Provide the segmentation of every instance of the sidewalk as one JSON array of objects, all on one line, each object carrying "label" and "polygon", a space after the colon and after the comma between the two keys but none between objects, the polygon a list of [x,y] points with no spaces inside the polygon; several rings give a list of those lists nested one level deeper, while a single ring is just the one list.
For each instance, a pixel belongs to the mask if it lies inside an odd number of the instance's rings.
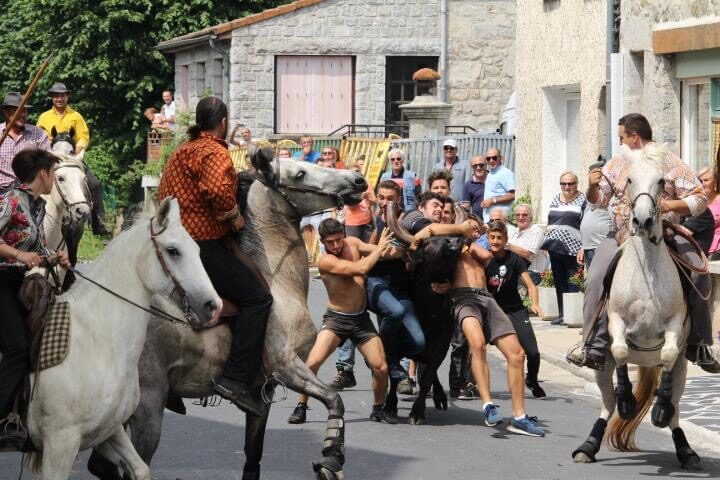
[{"label": "sidewalk", "polygon": [[[687,430],[692,429],[694,434],[715,442],[720,441],[720,375],[709,374],[692,364],[688,364],[688,376],[684,393],[681,402],[681,426]],[[591,385],[586,386],[587,390],[600,393],[595,385],[593,370],[586,368],[581,368],[569,363],[564,359],[569,348],[581,340],[580,328],[569,328],[563,325],[557,326],[551,325],[549,321],[543,321],[536,317],[531,317],[541,355],[543,361],[554,365],[588,381]],[[633,370],[631,365],[631,376]]]}]

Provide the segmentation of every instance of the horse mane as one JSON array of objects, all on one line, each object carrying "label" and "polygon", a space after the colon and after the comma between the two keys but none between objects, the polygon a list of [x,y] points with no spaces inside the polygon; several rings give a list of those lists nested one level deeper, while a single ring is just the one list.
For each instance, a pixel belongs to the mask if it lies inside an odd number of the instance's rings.
[{"label": "horse mane", "polygon": [[638,162],[645,162],[662,171],[668,155],[669,151],[666,145],[655,142],[650,142],[641,149],[633,150],[624,145],[624,157],[631,164]]},{"label": "horse mane", "polygon": [[237,187],[236,200],[241,214],[245,218],[248,204],[248,197],[251,186],[256,179],[254,175],[247,171],[240,171],[237,175]]}]

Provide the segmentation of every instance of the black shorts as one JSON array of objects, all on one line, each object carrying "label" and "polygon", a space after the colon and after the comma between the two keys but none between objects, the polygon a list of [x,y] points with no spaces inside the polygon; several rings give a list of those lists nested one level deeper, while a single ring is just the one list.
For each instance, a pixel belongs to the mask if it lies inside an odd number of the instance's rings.
[{"label": "black shorts", "polygon": [[371,320],[367,311],[353,314],[349,314],[328,309],[323,317],[323,323],[320,330],[327,330],[333,333],[340,338],[341,343],[348,339],[358,346],[379,335]]},{"label": "black shorts", "polygon": [[457,288],[450,292],[453,316],[461,329],[463,320],[469,317],[477,318],[482,328],[485,336],[488,343],[493,343],[499,338],[506,335],[516,333],[512,322],[502,310],[488,291],[484,289],[470,288]]}]

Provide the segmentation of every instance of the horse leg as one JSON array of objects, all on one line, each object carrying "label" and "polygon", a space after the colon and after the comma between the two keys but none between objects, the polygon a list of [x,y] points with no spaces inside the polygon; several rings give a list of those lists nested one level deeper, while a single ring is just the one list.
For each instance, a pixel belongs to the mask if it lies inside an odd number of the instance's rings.
[{"label": "horse leg", "polygon": [[[671,419],[675,416],[676,408],[672,401],[675,379],[675,374],[674,370],[678,367],[677,362],[679,355],[678,340],[679,332],[682,328],[682,320],[683,316],[676,315],[667,325],[665,335],[665,343],[661,351],[661,361],[663,365],[663,369],[660,384],[656,394],[656,401],[651,412],[651,420],[654,425],[659,428],[667,427],[670,423]],[[684,390],[684,377],[683,382],[681,389]]]},{"label": "horse leg", "polygon": [[399,380],[390,376],[390,383],[388,392],[386,396],[385,401],[384,409],[387,416],[397,421],[398,413],[398,403],[397,388]]},{"label": "horse leg", "polygon": [[73,433],[65,435],[59,432],[50,438],[43,439],[42,464],[41,480],[69,480],[75,458],[78,453],[81,441],[79,436]]},{"label": "horse leg", "polygon": [[617,384],[615,388],[615,392],[618,414],[623,420],[629,420],[635,417],[637,413],[637,402],[632,390],[633,386],[629,378],[627,363],[616,368]]},{"label": "horse leg", "polygon": [[322,383],[309,368],[299,357],[295,356],[290,363],[278,368],[278,377],[282,379],[290,389],[307,395],[320,401],[328,409],[328,419],[326,425],[326,435],[323,445],[322,454],[324,458],[313,465],[318,480],[335,480],[343,477],[342,467],[345,462],[344,439],[344,405],[339,394]]},{"label": "horse leg", "polygon": [[446,392],[445,394],[444,388],[439,379],[437,373],[436,369],[432,385],[433,399],[434,405],[437,410],[447,410],[448,406],[448,402]]},{"label": "horse leg", "polygon": [[138,454],[121,424],[111,436],[97,447],[98,451],[111,462],[119,466],[124,470],[125,476],[131,480],[150,480],[150,469]]},{"label": "horse leg", "polygon": [[618,314],[614,312],[608,312],[608,330],[612,340],[610,350],[615,361],[618,366],[619,367],[626,365],[628,354],[628,347],[626,341],[626,327],[624,322]]},{"label": "horse leg", "polygon": [[433,377],[433,373],[430,365],[418,363],[418,395],[412,406],[408,419],[408,423],[412,425],[425,425],[426,423],[425,413],[426,407],[426,397],[432,385]]},{"label": "horse leg", "polygon": [[683,431],[679,425],[679,418],[680,414],[679,407],[679,402],[684,390],[686,380],[687,368],[687,361],[684,356],[680,355],[673,370],[674,377],[673,380],[672,403],[675,407],[675,413],[670,421],[669,426],[672,432],[672,437],[676,451],[676,455],[683,469],[692,470],[702,470],[700,458],[696,452],[691,448],[687,440]]},{"label": "horse leg", "polygon": [[572,457],[575,463],[594,463],[602,442],[607,426],[607,421],[615,409],[615,395],[613,389],[613,367],[610,366],[602,371],[595,371],[595,376],[596,382],[600,390],[602,399],[602,405],[600,416],[596,421],[587,439],[572,453]]},{"label": "horse leg", "polygon": [[263,402],[262,415],[258,416],[246,413],[245,442],[244,450],[246,457],[243,473],[242,480],[260,480],[260,468],[264,445],[264,439],[268,417],[271,405]]}]

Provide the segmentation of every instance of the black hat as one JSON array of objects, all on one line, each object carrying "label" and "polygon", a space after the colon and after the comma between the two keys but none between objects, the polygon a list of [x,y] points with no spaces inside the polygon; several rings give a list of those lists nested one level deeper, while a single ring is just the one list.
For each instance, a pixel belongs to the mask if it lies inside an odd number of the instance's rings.
[{"label": "black hat", "polygon": [[[0,108],[15,108],[19,107],[22,101],[22,95],[18,92],[9,92],[5,95],[2,106]],[[31,105],[26,104],[23,108],[32,108]]]},{"label": "black hat", "polygon": [[70,93],[71,91],[67,89],[67,88],[64,83],[59,82],[55,82],[51,88],[48,92],[49,94],[58,93]]}]

